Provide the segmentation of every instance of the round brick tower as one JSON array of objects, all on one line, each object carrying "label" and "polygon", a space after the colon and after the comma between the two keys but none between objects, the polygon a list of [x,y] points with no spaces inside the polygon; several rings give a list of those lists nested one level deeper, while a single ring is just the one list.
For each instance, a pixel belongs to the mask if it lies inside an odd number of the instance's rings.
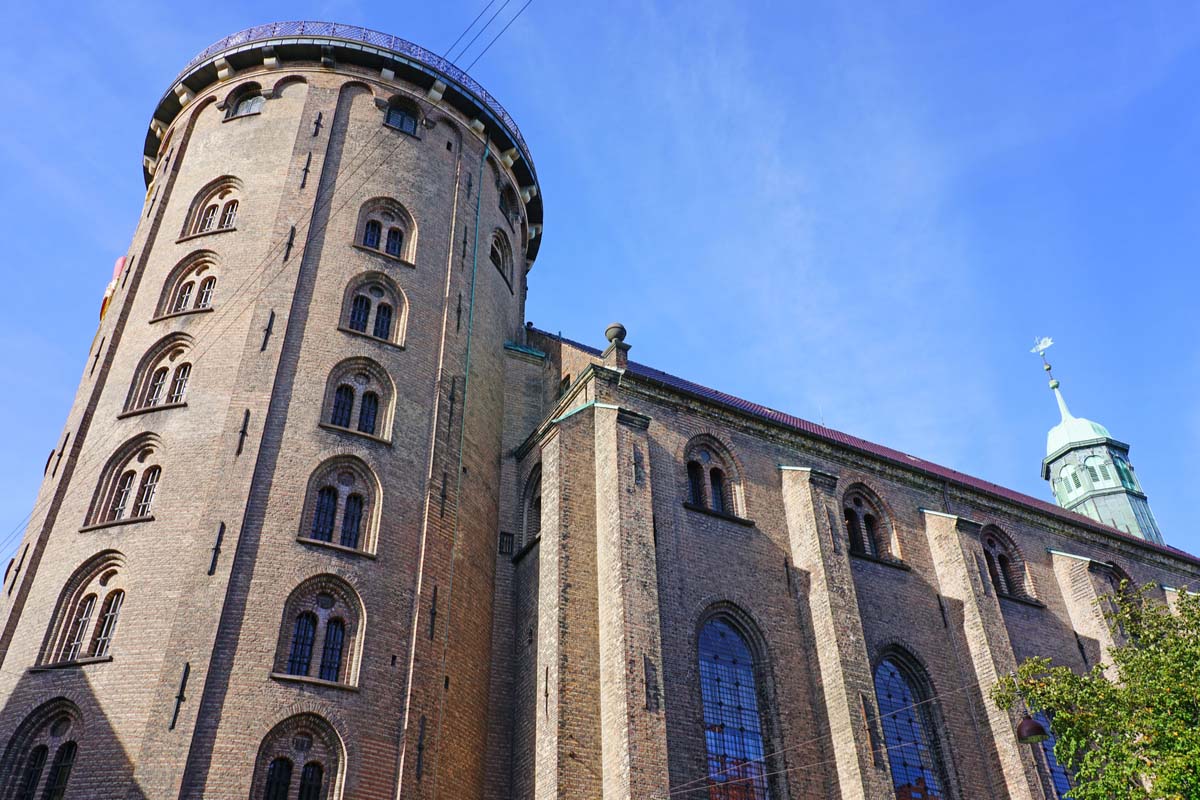
[{"label": "round brick tower", "polygon": [[146,197],[128,255],[118,262],[73,407],[0,595],[0,797],[66,782],[68,797],[474,798],[484,794],[505,343],[521,337],[527,272],[540,244],[542,204],[529,152],[514,121],[482,87],[449,62],[407,41],[369,30],[325,23],[276,23],[240,32],[209,47],[187,65],[155,108],[145,146]]}]

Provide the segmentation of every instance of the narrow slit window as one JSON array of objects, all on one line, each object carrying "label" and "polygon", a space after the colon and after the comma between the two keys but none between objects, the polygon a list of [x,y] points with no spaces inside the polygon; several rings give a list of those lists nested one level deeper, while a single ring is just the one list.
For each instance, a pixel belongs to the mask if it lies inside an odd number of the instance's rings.
[{"label": "narrow slit window", "polygon": [[710,478],[712,510],[719,513],[726,513],[725,492],[725,481],[724,474],[720,469],[714,468],[710,471]]},{"label": "narrow slit window", "polygon": [[689,487],[689,502],[697,506],[704,506],[704,473],[703,468],[698,461],[691,461],[687,463],[687,468]]}]

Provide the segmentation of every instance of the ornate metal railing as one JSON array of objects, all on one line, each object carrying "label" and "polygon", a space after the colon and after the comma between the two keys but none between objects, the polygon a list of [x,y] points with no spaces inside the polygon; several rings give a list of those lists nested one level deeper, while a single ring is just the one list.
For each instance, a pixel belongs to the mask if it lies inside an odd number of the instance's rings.
[{"label": "ornate metal railing", "polygon": [[422,47],[399,37],[357,26],[315,21],[289,21],[256,26],[228,36],[209,46],[191,60],[171,84],[176,86],[194,67],[228,49],[258,41],[290,36],[325,37],[364,43],[392,51],[411,59],[417,60],[444,75],[482,101],[493,114],[500,119],[516,139],[525,157],[529,159],[529,151],[518,126],[501,104],[465,72],[444,58]]}]

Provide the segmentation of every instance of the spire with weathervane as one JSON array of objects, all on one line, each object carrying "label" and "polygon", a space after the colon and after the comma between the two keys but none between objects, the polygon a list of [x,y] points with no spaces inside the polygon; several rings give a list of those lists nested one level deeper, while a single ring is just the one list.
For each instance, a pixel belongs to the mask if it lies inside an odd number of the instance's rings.
[{"label": "spire with weathervane", "polygon": [[1031,351],[1040,356],[1062,419],[1048,432],[1046,456],[1042,463],[1042,477],[1050,482],[1057,502],[1061,506],[1128,533],[1158,544],[1163,544],[1162,536],[1128,456],[1129,445],[1114,439],[1102,424],[1072,415],[1061,392],[1060,383],[1053,375],[1051,366],[1046,359],[1045,352],[1054,342],[1049,338],[1040,338]]}]

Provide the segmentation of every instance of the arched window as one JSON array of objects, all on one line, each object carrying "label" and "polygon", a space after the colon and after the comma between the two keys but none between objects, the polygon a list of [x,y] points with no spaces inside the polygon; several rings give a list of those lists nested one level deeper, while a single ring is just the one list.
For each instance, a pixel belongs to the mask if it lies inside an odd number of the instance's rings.
[{"label": "arched window", "polygon": [[378,249],[380,241],[382,228],[382,223],[376,219],[369,219],[365,226],[362,244],[366,247],[374,249]]},{"label": "arched window", "polygon": [[1129,461],[1120,456],[1114,456],[1114,464],[1120,480],[1123,486],[1128,489],[1139,492],[1141,491],[1132,466]]},{"label": "arched window", "polygon": [[1011,539],[997,528],[989,525],[981,532],[981,538],[985,560],[990,580],[998,595],[1003,596],[1032,599],[1033,593],[1029,590],[1024,561]]},{"label": "arched window", "polygon": [[212,309],[217,281],[217,257],[212,251],[201,250],[190,254],[172,269],[167,278],[154,313],[155,320],[168,316]]},{"label": "arched window", "polygon": [[361,403],[358,426],[358,431],[369,434],[375,434],[379,403],[379,396],[374,392],[368,391],[363,394]]},{"label": "arched window", "polygon": [[356,294],[353,299],[348,322],[348,327],[352,330],[359,332],[366,332],[372,305],[371,298],[365,294]]},{"label": "arched window", "polygon": [[156,463],[161,445],[155,434],[142,434],[121,446],[104,467],[85,522],[85,526],[149,518],[161,476],[161,471]]},{"label": "arched window", "polygon": [[1056,757],[1054,752],[1057,740],[1053,733],[1051,723],[1047,715],[1041,712],[1033,713],[1033,718],[1040,723],[1049,736],[1041,742],[1043,765],[1054,792],[1054,796],[1060,800],[1065,797],[1067,792],[1073,787],[1073,780],[1067,769],[1060,764]]},{"label": "arched window", "polygon": [[324,419],[327,425],[385,439],[390,438],[390,429],[395,391],[393,382],[382,366],[370,359],[359,357],[345,360],[334,367],[327,381]]},{"label": "arched window", "polygon": [[390,339],[393,312],[391,306],[387,302],[382,302],[377,305],[374,325],[373,330],[373,335],[377,338],[386,340]]},{"label": "arched window", "polygon": [[408,101],[398,98],[394,98],[387,107],[385,118],[385,124],[413,136],[417,136],[417,130],[419,114],[415,107]]},{"label": "arched window", "polygon": [[326,626],[319,676],[322,680],[338,682],[340,675],[345,634],[345,626],[343,621],[339,619],[331,619]]},{"label": "arched window", "polygon": [[354,389],[350,386],[343,384],[338,386],[335,392],[333,405],[330,417],[330,424],[341,427],[349,427],[355,399]]},{"label": "arched window", "polygon": [[403,235],[403,230],[398,227],[392,227],[388,229],[385,250],[386,253],[393,256],[400,257],[402,253]]},{"label": "arched window", "polygon": [[170,404],[182,403],[185,398],[186,386],[192,368],[186,357],[192,346],[192,337],[183,333],[174,333],[160,340],[148,350],[135,369],[134,376],[126,399],[125,412],[157,407],[163,404],[164,399]]},{"label": "arched window", "polygon": [[1060,478],[1065,486],[1068,496],[1078,493],[1082,489],[1083,483],[1076,465],[1072,464],[1065,464],[1060,471]]},{"label": "arched window", "polygon": [[363,623],[362,606],[357,594],[344,580],[332,575],[321,575],[304,582],[291,593],[285,605],[275,669],[276,677],[298,676],[351,685],[357,681],[355,660],[358,648],[357,637]]},{"label": "arched window", "polygon": [[216,276],[210,276],[201,281],[200,290],[195,303],[195,309],[199,310],[211,308],[212,304],[213,294],[215,290],[216,280]]},{"label": "arched window", "polygon": [[945,773],[936,723],[937,716],[932,705],[933,694],[921,669],[910,659],[891,654],[880,662],[875,671],[874,680],[880,723],[897,799],[920,798],[939,800],[947,797]]},{"label": "arched window", "polygon": [[899,554],[894,545],[890,522],[884,512],[881,501],[863,485],[855,485],[848,490],[843,499],[843,513],[850,552],[856,555],[887,560],[895,560],[899,558]]},{"label": "arched window", "polygon": [[287,673],[291,675],[308,675],[311,663],[313,643],[315,639],[318,622],[317,616],[313,612],[306,611],[299,614],[295,621],[287,667]]},{"label": "arched window", "polygon": [[398,345],[403,345],[404,330],[407,306],[403,293],[391,278],[381,272],[368,272],[356,277],[347,287],[340,326],[343,330]]},{"label": "arched window", "polygon": [[185,219],[184,226],[180,234],[181,238],[224,230],[234,230],[242,184],[236,177],[226,175],[212,181],[199,191],[193,200]]},{"label": "arched window", "polygon": [[377,478],[361,460],[350,456],[341,456],[328,460],[317,469],[310,480],[304,520],[300,535],[301,541],[333,542],[334,531],[339,532],[338,544],[351,549],[370,552],[374,546],[373,536],[376,525],[379,491]]},{"label": "arched window", "polygon": [[119,618],[125,603],[124,557],[116,551],[106,551],[89,560],[74,573],[62,590],[38,663],[42,664],[75,662],[81,659],[109,657],[118,629]]},{"label": "arched window", "polygon": [[16,800],[63,800],[70,785],[70,778],[78,756],[77,740],[82,732],[83,724],[78,707],[69,700],[59,697],[43,703],[23,720],[7,743],[0,766],[0,790],[4,797]]},{"label": "arched window", "polygon": [[772,770],[769,765],[763,697],[759,684],[762,658],[756,660],[750,643],[733,619],[722,614],[710,618],[700,630],[698,659],[703,716],[703,729],[707,755],[708,797],[714,800],[769,800],[772,796]]},{"label": "arched window", "polygon": [[502,231],[497,230],[493,234],[490,249],[489,258],[511,287],[513,279],[513,261],[512,250],[507,237]]},{"label": "arched window", "polygon": [[339,736],[325,719],[313,713],[303,713],[288,718],[274,726],[261,743],[257,757],[251,795],[252,800],[324,800],[336,783],[340,765],[344,762],[344,747]]},{"label": "arched window", "polygon": [[687,503],[692,506],[707,509],[719,514],[738,516],[742,514],[741,486],[732,457],[724,446],[713,437],[704,434],[692,440],[685,449],[685,456],[687,476]]},{"label": "arched window", "polygon": [[415,224],[411,215],[403,205],[394,199],[386,197],[376,197],[367,201],[360,209],[357,231],[358,236],[357,240],[362,247],[410,263],[415,260]]},{"label": "arched window", "polygon": [[542,474],[540,464],[534,468],[527,481],[522,496],[522,523],[520,540],[517,544],[517,550],[521,549],[540,535],[542,520],[542,493],[541,480]]},{"label": "arched window", "polygon": [[323,767],[319,762],[309,761],[303,768],[301,775],[298,800],[320,800],[323,784]]},{"label": "arched window", "polygon": [[291,760],[282,756],[273,760],[268,768],[264,796],[265,800],[287,800],[292,776],[293,765]]},{"label": "arched window", "polygon": [[266,100],[258,83],[248,83],[233,91],[226,102],[228,109],[225,119],[231,119],[260,113]]}]

